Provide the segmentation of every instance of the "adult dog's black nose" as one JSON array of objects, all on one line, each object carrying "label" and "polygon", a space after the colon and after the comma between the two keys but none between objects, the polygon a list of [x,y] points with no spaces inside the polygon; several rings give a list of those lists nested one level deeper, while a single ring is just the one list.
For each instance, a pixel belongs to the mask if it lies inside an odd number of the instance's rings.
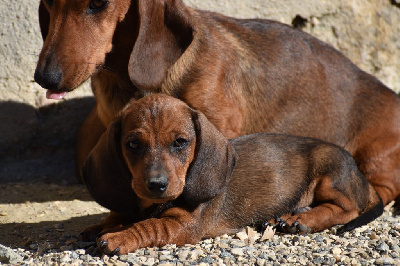
[{"label": "adult dog's black nose", "polygon": [[63,75],[61,71],[62,70],[56,69],[49,71],[40,71],[36,69],[34,76],[35,81],[42,87],[46,89],[52,90],[56,90],[59,86],[62,80]]},{"label": "adult dog's black nose", "polygon": [[168,186],[169,182],[168,178],[166,174],[158,174],[154,176],[147,179],[146,182],[146,186],[149,191],[153,194],[156,195],[160,195],[163,193],[164,193]]}]

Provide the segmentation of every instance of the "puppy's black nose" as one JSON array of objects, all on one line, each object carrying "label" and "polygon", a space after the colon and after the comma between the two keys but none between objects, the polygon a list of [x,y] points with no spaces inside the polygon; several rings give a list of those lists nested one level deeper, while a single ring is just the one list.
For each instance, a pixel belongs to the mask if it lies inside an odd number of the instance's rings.
[{"label": "puppy's black nose", "polygon": [[35,81],[42,87],[46,89],[55,90],[58,88],[63,76],[63,75],[61,71],[62,70],[56,69],[49,71],[43,72],[36,69],[34,76]]},{"label": "puppy's black nose", "polygon": [[146,181],[146,186],[148,190],[152,193],[156,195],[161,195],[167,189],[169,182],[167,175],[163,174],[158,174],[153,177],[148,178]]}]

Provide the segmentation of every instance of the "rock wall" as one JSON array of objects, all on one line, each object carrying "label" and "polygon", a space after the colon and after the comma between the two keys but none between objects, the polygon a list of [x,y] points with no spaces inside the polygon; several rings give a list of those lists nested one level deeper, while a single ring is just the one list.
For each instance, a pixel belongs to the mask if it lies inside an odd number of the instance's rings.
[{"label": "rock wall", "polygon": [[[18,0],[0,4],[0,120],[2,127],[0,131],[0,150],[9,157],[13,154],[17,156],[26,154],[26,150],[35,151],[39,148],[56,152],[61,147],[71,150],[74,142],[75,132],[82,119],[94,104],[88,84],[70,94],[67,100],[57,103],[45,99],[45,91],[33,82],[34,69],[42,43],[38,24],[37,11],[39,0]],[[184,0],[189,6],[220,12],[234,17],[245,18],[253,17],[274,19],[300,28],[335,46],[363,69],[375,75],[395,91],[400,91],[400,43],[398,39],[400,35],[400,0],[306,0],[302,1],[290,0],[283,1],[271,0]]]}]

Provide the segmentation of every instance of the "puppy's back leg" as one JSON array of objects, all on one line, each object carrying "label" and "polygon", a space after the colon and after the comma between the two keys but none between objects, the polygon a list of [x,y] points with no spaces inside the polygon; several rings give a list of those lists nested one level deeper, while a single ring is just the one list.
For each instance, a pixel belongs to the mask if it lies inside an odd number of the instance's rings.
[{"label": "puppy's back leg", "polygon": [[356,218],[359,214],[358,209],[354,200],[348,197],[340,191],[332,189],[332,182],[331,178],[322,178],[318,185],[316,186],[315,191],[314,202],[318,203],[310,210],[291,216],[285,220],[285,224],[283,224],[283,231],[292,233],[303,232],[316,232],[324,230],[338,224],[344,224]]},{"label": "puppy's back leg", "polygon": [[337,234],[339,235],[356,228],[366,224],[381,216],[384,210],[384,206],[382,200],[379,195],[378,193],[370,183],[369,185],[369,199],[368,203],[366,207],[359,216],[347,223],[337,230]]},{"label": "puppy's back leg", "polygon": [[81,172],[84,162],[88,156],[90,152],[97,143],[103,133],[105,132],[106,128],[101,121],[97,113],[97,109],[98,108],[94,107],[79,129],[78,133],[76,151],[76,165],[77,175],[80,181],[83,183]]},{"label": "puppy's back leg", "polygon": [[346,224],[355,219],[361,214],[363,218],[359,218],[351,226],[345,227],[349,230],[367,223],[377,217],[382,213],[383,207],[381,200],[377,193],[355,166],[354,161],[349,157],[348,163],[339,164],[338,167],[333,167],[331,171],[322,176],[317,177],[313,180],[316,184],[313,193],[314,197],[310,203],[313,208],[305,212],[289,217],[284,225],[282,229],[287,232],[294,233],[301,231],[309,231],[314,232],[324,230],[338,224]]}]

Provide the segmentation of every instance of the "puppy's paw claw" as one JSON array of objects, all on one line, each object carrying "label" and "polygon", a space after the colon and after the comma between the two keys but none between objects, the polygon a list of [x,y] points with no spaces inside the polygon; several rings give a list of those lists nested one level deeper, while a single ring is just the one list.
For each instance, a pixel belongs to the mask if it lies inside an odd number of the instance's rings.
[{"label": "puppy's paw claw", "polygon": [[115,248],[112,252],[109,248],[108,246],[109,242],[103,239],[99,239],[97,243],[98,247],[99,247],[101,252],[106,255],[112,256],[117,255],[119,255],[120,251],[120,249],[119,247]]},{"label": "puppy's paw claw", "polygon": [[305,234],[307,234],[311,232],[311,228],[308,227],[304,225],[300,224],[297,225],[298,233]]},{"label": "puppy's paw claw", "polygon": [[118,246],[112,253],[112,255],[119,255],[120,249]]},{"label": "puppy's paw claw", "polygon": [[291,234],[307,234],[312,231],[311,230],[310,228],[302,224],[301,224],[297,221],[296,221],[291,225],[290,226],[287,222],[281,221],[277,226],[277,230],[278,230],[281,232]]},{"label": "puppy's paw claw", "polygon": [[298,230],[297,227],[298,222],[294,222],[296,223],[293,223],[293,225],[290,225],[286,223],[282,226],[283,231],[286,233],[294,234],[297,233]]},{"label": "puppy's paw claw", "polygon": [[98,244],[100,248],[103,248],[107,246],[108,244],[109,243],[105,240],[101,239]]}]

